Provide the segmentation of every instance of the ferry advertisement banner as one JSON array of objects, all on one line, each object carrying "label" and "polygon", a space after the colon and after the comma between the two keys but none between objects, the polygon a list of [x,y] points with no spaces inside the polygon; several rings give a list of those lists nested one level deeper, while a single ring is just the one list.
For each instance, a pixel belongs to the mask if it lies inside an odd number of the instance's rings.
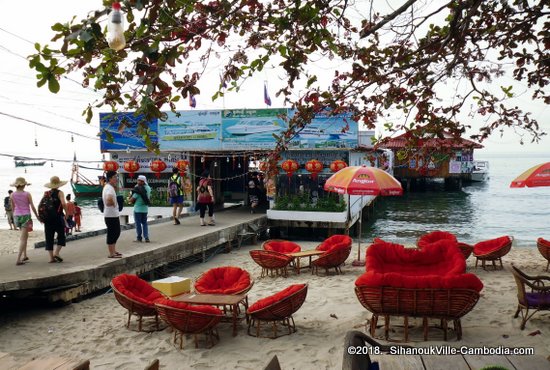
[{"label": "ferry advertisement banner", "polygon": [[158,126],[159,142],[160,150],[217,150],[221,149],[221,110],[200,110],[198,111],[189,111],[167,112],[167,117],[166,121],[159,121]]},{"label": "ferry advertisement banner", "polygon": [[[289,149],[314,149],[355,148],[358,144],[358,123],[351,118],[351,113],[343,113],[335,115],[330,115],[328,111],[326,113],[322,112],[316,114],[315,118],[294,137],[289,144]],[[295,110],[289,110],[289,118],[293,117]]]},{"label": "ferry advertisement banner", "polygon": [[146,149],[146,144],[142,134],[147,130],[150,132],[151,141],[156,144],[157,138],[157,119],[144,123],[143,125],[143,115],[136,116],[131,112],[124,112],[120,113],[100,113],[99,117],[100,121],[100,150],[103,152],[125,150],[142,150]]},{"label": "ferry advertisement banner", "polygon": [[235,109],[233,110],[224,110],[222,113],[222,149],[227,150],[260,149],[273,149],[277,142],[272,134],[281,135],[288,127],[286,120],[288,109]]}]

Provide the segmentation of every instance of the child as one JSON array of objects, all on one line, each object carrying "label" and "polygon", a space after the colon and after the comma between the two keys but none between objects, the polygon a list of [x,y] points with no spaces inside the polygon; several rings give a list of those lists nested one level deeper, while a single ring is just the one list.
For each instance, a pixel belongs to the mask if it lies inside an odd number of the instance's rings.
[{"label": "child", "polygon": [[74,203],[75,208],[74,219],[76,228],[75,232],[81,232],[81,223],[82,213],[81,209],[78,205],[76,201]]}]

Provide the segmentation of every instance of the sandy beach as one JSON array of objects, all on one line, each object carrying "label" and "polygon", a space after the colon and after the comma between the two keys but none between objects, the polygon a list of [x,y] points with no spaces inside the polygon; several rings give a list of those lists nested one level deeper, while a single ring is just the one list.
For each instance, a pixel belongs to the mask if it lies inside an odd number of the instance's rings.
[{"label": "sandy beach", "polygon": [[[341,367],[344,337],[347,330],[366,330],[365,325],[371,314],[361,306],[354,293],[354,281],[365,269],[351,266],[353,254],[343,268],[344,275],[316,276],[306,271],[299,275],[292,272],[288,278],[260,277],[261,269],[250,259],[249,250],[260,248],[259,244],[253,246],[249,245],[227,254],[220,254],[203,264],[194,264],[171,275],[195,278],[209,268],[227,265],[239,266],[249,271],[256,282],[248,296],[251,303],[295,283],[309,283],[306,302],[294,317],[297,328],[296,333],[273,340],[247,336],[245,321],[240,322],[238,336],[232,337],[230,324],[223,322],[218,326],[220,341],[211,349],[195,348],[191,338],[187,338],[182,351],[173,344],[170,329],[152,332],[139,332],[125,328],[127,311],[118,304],[111,292],[59,308],[41,308],[5,314],[0,319],[0,352],[11,353],[20,363],[44,356],[57,355],[90,360],[92,369],[140,369],[156,358],[160,359],[161,367],[167,369],[261,369],[273,355],[277,355],[283,369],[336,369]],[[546,264],[536,249],[514,248],[504,259],[505,269],[501,271],[472,270],[476,261],[471,257],[468,261],[468,271],[475,271],[485,285],[482,296],[474,309],[462,319],[463,339],[458,343],[452,332],[445,343],[440,329],[431,328],[428,342],[422,341],[421,321],[415,322],[415,327],[410,330],[411,346],[443,345],[476,347],[481,346],[534,347],[535,354],[547,357],[550,353],[550,313],[538,313],[528,322],[525,330],[519,330],[520,320],[512,318],[517,306],[516,288],[510,269],[511,262],[533,275],[542,273]],[[4,230],[0,234],[2,253],[11,253],[16,247],[18,233]],[[391,337],[397,339],[403,338],[397,318],[393,321]],[[301,242],[303,250],[313,248],[317,243]],[[132,320],[131,329],[137,328],[136,322]],[[145,327],[155,321],[146,319]],[[377,335],[384,335],[380,328]]]}]

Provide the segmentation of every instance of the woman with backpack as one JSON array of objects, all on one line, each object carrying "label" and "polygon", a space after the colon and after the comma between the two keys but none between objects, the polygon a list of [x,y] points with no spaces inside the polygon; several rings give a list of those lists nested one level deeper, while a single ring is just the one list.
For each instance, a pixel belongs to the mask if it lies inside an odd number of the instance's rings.
[{"label": "woman with backpack", "polygon": [[18,177],[11,186],[15,187],[16,191],[11,193],[10,197],[11,207],[14,211],[15,225],[20,228],[21,232],[20,239],[19,251],[16,263],[16,265],[24,265],[29,259],[26,252],[28,237],[28,233],[33,230],[33,227],[31,213],[31,209],[38,219],[38,214],[32,200],[32,195],[24,190],[26,185],[31,185],[22,177]]},{"label": "woman with backpack", "polygon": [[204,220],[207,207],[209,219],[208,226],[215,226],[214,211],[214,195],[212,187],[212,181],[208,171],[204,171],[199,181],[199,185],[197,189],[197,203],[200,214],[200,226],[206,226],[205,220]]},{"label": "woman with backpack", "polygon": [[167,192],[170,203],[173,207],[173,215],[174,225],[179,225],[180,223],[179,219],[181,215],[183,208],[183,188],[182,179],[179,173],[178,168],[173,168],[172,173],[173,173],[169,180],[168,185],[168,190]]},{"label": "woman with backpack", "polygon": [[[48,252],[50,257],[49,263],[63,262],[63,259],[59,255],[62,247],[66,246],[66,236],[65,232],[66,220],[65,216],[66,208],[65,195],[59,188],[67,183],[67,181],[61,181],[58,176],[53,176],[44,186],[51,189],[45,193],[39,205],[39,211],[41,214],[41,220],[44,224],[45,240],[46,244],[45,248]],[[55,234],[57,234],[57,244],[54,252],[54,244]]]}]

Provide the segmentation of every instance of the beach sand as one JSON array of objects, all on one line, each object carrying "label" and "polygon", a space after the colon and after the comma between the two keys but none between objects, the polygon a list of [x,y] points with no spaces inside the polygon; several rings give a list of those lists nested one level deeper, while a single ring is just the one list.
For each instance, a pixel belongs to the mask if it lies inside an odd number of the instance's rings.
[{"label": "beach sand", "polygon": [[[292,272],[289,277],[269,277],[259,278],[261,270],[250,258],[248,250],[260,248],[259,244],[254,246],[248,245],[231,253],[218,255],[205,263],[192,265],[171,275],[195,278],[209,268],[227,265],[239,266],[249,271],[255,279],[255,285],[249,293],[250,303],[295,283],[309,283],[307,300],[294,317],[298,332],[275,339],[257,338],[246,335],[246,322],[240,322],[238,336],[232,337],[230,324],[223,322],[218,325],[220,340],[212,349],[194,348],[193,338],[186,338],[183,351],[172,343],[173,336],[169,329],[152,332],[137,332],[126,328],[127,311],[118,304],[111,292],[59,308],[40,308],[4,314],[0,318],[0,352],[11,353],[20,363],[44,356],[57,355],[90,360],[92,369],[141,369],[157,357],[163,369],[262,369],[273,355],[277,355],[283,369],[341,369],[345,333],[349,330],[366,331],[365,325],[370,314],[358,301],[354,292],[354,282],[365,268],[350,266],[356,254],[352,253],[343,269],[344,275],[313,276],[306,269],[299,276]],[[517,248],[504,258],[505,269],[501,271],[472,270],[476,260],[472,256],[468,261],[468,271],[477,273],[484,285],[481,298],[473,310],[462,319],[463,339],[457,343],[454,333],[450,333],[448,342],[444,342],[441,330],[433,328],[429,330],[429,342],[422,341],[421,321],[411,320],[415,327],[410,330],[410,345],[417,346],[447,345],[476,347],[480,346],[533,347],[536,354],[546,357],[550,354],[550,313],[538,313],[528,322],[525,330],[519,330],[520,319],[513,318],[517,305],[516,288],[510,269],[510,262],[529,273],[541,274],[547,264],[536,249]],[[399,319],[394,319],[390,336],[395,339],[403,339]],[[3,245],[11,243],[17,233],[2,231],[0,237]],[[313,248],[317,243],[301,242],[303,250]],[[152,327],[154,320],[145,318],[145,327]],[[383,336],[383,329],[378,329],[377,336]],[[135,318],[130,327],[137,328]]]},{"label": "beach sand", "polygon": [[[15,254],[18,253],[19,247],[20,231],[8,230],[0,230],[0,255]],[[33,249],[36,242],[44,241],[44,230],[36,230],[29,233],[27,245],[27,250]],[[17,257],[18,256],[14,255],[14,262]]]}]

